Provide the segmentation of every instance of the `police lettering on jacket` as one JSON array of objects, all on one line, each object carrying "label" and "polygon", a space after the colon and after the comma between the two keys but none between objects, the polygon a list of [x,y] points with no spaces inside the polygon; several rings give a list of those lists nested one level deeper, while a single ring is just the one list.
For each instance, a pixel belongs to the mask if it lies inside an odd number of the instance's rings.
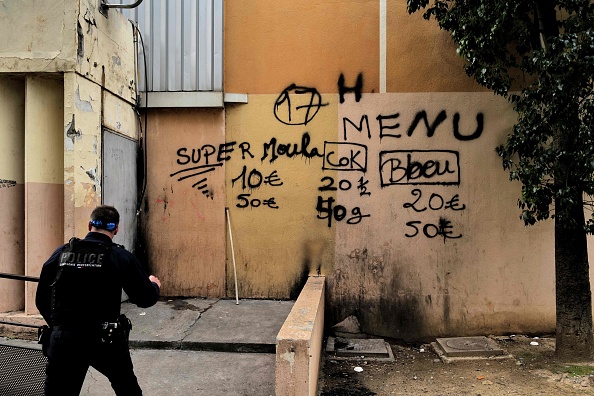
[{"label": "police lettering on jacket", "polygon": [[60,263],[60,267],[65,266],[81,268],[86,267],[101,268],[105,254],[101,253],[85,253],[65,252],[61,254]]}]

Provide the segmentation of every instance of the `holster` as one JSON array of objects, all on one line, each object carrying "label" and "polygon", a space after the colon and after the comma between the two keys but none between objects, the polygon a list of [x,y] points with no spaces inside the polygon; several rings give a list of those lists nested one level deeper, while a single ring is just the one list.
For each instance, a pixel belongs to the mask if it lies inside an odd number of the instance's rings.
[{"label": "holster", "polygon": [[53,329],[46,325],[44,325],[38,328],[38,342],[42,347],[42,351],[43,355],[47,357],[49,355],[47,354],[49,347],[51,334]]},{"label": "holster", "polygon": [[106,322],[102,324],[101,333],[101,338],[103,343],[111,344],[114,343],[127,343],[129,339],[129,335],[132,328],[132,324],[130,320],[122,313],[115,322]]}]

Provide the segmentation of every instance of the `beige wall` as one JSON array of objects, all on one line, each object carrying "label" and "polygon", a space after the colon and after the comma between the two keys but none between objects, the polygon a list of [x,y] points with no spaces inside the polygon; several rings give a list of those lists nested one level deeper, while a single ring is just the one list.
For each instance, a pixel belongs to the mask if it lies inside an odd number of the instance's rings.
[{"label": "beige wall", "polygon": [[163,295],[220,297],[225,295],[225,196],[224,185],[225,163],[217,159],[220,145],[224,143],[224,113],[221,109],[209,110],[164,110],[149,114],[147,133],[148,182],[144,205],[144,237],[151,271],[161,278]]},{"label": "beige wall", "polygon": [[[62,139],[64,103],[63,79],[30,76],[26,78],[25,105],[25,249],[26,276],[39,276],[42,264],[63,240],[64,203],[63,198],[63,188],[64,160]],[[36,312],[34,300],[36,288],[36,284],[28,282],[26,286],[25,301],[25,312],[30,313]]]},{"label": "beige wall", "polygon": [[[0,241],[0,272],[24,275],[25,271],[24,261],[24,185],[25,177],[24,173],[25,163],[24,157],[25,85],[24,80],[0,77],[0,201],[2,205],[0,209],[0,223],[4,228],[4,233]],[[13,311],[24,309],[24,283],[0,278],[0,295],[4,296],[0,302],[0,312]]]},{"label": "beige wall", "polygon": [[452,92],[485,91],[462,71],[463,62],[455,52],[455,45],[448,34],[440,30],[434,21],[429,23],[422,18],[422,12],[410,15],[406,12],[406,6],[404,1],[387,2],[386,29],[386,78],[387,92]]},{"label": "beige wall", "polygon": [[[349,100],[339,107],[340,119],[349,119],[358,125],[363,116],[368,118],[370,137],[349,126],[345,129],[346,142],[366,146],[368,173],[341,173],[340,178],[356,185],[360,176],[369,181],[369,196],[362,196],[351,191],[339,191],[337,201],[348,208],[360,207],[362,212],[371,216],[354,226],[343,222],[336,224],[335,276],[329,278],[329,293],[334,318],[339,320],[351,314],[359,316],[365,332],[401,338],[431,336],[437,334],[478,334],[535,331],[548,328],[554,324],[553,238],[551,224],[525,228],[518,218],[517,200],[520,185],[510,183],[495,150],[509,132],[515,116],[506,101],[489,93],[429,93],[425,94],[403,94],[365,95],[359,103]],[[424,111],[431,125],[440,113],[445,117],[430,137],[422,120],[410,134],[415,117]],[[396,114],[398,118],[385,120],[384,125],[400,125],[394,129],[380,129],[376,117]],[[345,145],[344,158],[349,156]]]},{"label": "beige wall", "polygon": [[3,38],[0,44],[0,72],[53,72],[71,69],[75,66],[77,47],[77,29],[75,17],[78,12],[78,0],[36,0],[34,1],[3,1],[0,10],[0,33]]},{"label": "beige wall", "polygon": [[[239,105],[227,109],[226,132],[226,142],[236,142],[236,149],[227,161],[226,176],[227,205],[230,212],[240,297],[279,298],[296,297],[307,276],[332,269],[334,229],[326,227],[316,216],[315,207],[321,178],[325,176],[322,171],[322,161],[324,140],[333,140],[337,121],[337,102],[335,97],[317,97],[320,102],[328,104],[306,125],[285,125],[273,115],[278,95],[252,95],[249,105]],[[309,103],[312,95],[302,95],[290,92],[293,107],[298,103]],[[299,124],[298,118],[307,115],[302,110],[293,113],[293,121]],[[286,120],[286,112],[279,105],[277,113],[279,117]],[[231,254],[229,249],[227,253],[230,261]],[[250,149],[244,152],[241,147]]]},{"label": "beige wall", "polygon": [[99,2],[95,0],[36,0],[32,1],[3,1],[0,10],[0,38],[0,73],[45,73],[75,71],[86,78],[102,86],[131,103],[135,103],[134,50],[133,29],[131,23],[118,12],[111,10],[107,19],[97,9]]}]

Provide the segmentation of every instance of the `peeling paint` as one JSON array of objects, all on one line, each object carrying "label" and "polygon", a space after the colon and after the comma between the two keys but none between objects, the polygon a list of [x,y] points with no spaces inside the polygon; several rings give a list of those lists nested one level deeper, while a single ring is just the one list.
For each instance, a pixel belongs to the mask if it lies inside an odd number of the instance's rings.
[{"label": "peeling paint", "polygon": [[80,88],[78,85],[75,92],[75,104],[77,109],[82,111],[85,112],[91,112],[94,110],[90,101],[81,100],[80,95]]},{"label": "peeling paint", "polygon": [[77,61],[80,65],[82,63],[84,56],[84,36],[81,24],[77,22],[77,42],[78,40],[77,47]]},{"label": "peeling paint", "polygon": [[281,355],[281,358],[290,363],[290,372],[293,373],[293,366],[295,362],[295,352],[286,352]]},{"label": "peeling paint", "polygon": [[87,32],[88,34],[92,34],[92,26],[97,26],[96,23],[96,21],[93,16],[90,10],[87,8],[83,18],[87,23]]},{"label": "peeling paint", "polygon": [[86,170],[81,166],[81,169],[83,169],[89,178],[95,183],[99,183],[98,176],[98,169],[96,165],[95,168],[94,168]]},{"label": "peeling paint", "polygon": [[66,125],[65,132],[66,137],[65,142],[65,146],[68,151],[72,151],[74,149],[74,145],[76,140],[80,140],[82,136],[82,130],[76,130],[75,125],[75,116],[73,113],[71,122]]}]

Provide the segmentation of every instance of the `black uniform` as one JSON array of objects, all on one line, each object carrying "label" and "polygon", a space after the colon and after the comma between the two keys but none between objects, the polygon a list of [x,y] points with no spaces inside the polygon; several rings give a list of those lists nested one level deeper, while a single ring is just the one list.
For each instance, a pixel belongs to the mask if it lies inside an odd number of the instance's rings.
[{"label": "black uniform", "polygon": [[36,296],[36,306],[52,330],[47,356],[45,391],[47,396],[58,395],[62,396],[79,395],[88,367],[92,366],[108,378],[117,395],[142,395],[141,389],[134,374],[127,339],[107,339],[104,323],[116,323],[120,315],[121,289],[125,291],[131,302],[140,307],[149,307],[155,304],[159,296],[159,287],[149,279],[136,257],[119,245],[113,244],[110,237],[101,233],[89,232],[83,240],[73,240],[57,249],[43,266]]}]

